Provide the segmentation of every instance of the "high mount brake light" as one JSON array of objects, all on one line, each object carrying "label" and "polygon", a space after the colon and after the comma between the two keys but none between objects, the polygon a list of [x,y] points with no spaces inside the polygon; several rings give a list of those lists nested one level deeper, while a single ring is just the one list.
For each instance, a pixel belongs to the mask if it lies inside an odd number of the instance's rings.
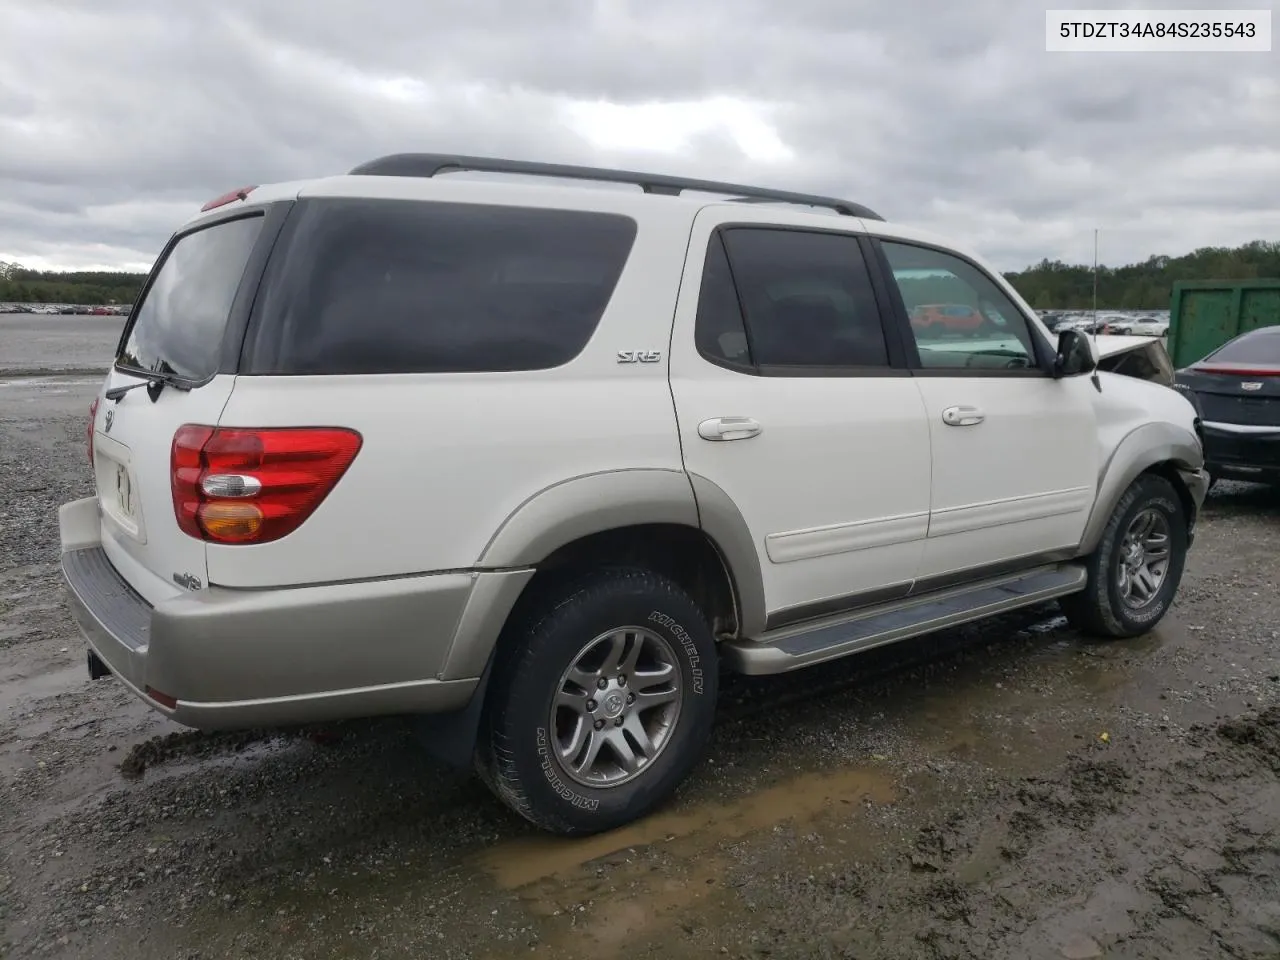
[{"label": "high mount brake light", "polygon": [[250,193],[257,188],[257,184],[234,189],[204,204],[201,208],[201,212],[206,212],[221,207],[239,200],[244,201]]},{"label": "high mount brake light", "polygon": [[363,442],[360,434],[350,429],[326,427],[280,428],[224,428],[187,424],[177,430],[171,448],[171,487],[174,510],[179,527],[190,536],[213,543],[254,544],[278,540],[297,529],[325,499],[354,460]]}]

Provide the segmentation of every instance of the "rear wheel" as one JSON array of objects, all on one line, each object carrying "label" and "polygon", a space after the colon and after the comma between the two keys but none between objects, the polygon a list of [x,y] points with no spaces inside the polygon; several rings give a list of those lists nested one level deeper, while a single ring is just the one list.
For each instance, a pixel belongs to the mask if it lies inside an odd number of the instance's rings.
[{"label": "rear wheel", "polygon": [[1121,497],[1097,547],[1087,561],[1088,579],[1084,591],[1062,598],[1059,602],[1070,623],[1083,632],[1110,638],[1135,637],[1154,628],[1169,610],[1181,579],[1188,546],[1186,515],[1180,499],[1169,480],[1149,473],[1138,478]]},{"label": "rear wheel", "polygon": [[667,799],[695,766],[708,741],[715,710],[717,677],[715,641],[700,609],[677,584],[648,570],[612,567],[548,589],[527,608],[505,640],[506,654],[496,665],[477,757],[480,775],[502,801],[539,827],[561,834],[586,834],[610,829],[641,817]]}]

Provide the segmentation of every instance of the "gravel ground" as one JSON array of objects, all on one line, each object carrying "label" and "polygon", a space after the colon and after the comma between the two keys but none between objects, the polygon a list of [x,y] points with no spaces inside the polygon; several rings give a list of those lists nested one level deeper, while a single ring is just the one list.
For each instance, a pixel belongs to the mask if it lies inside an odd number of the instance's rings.
[{"label": "gravel ground", "polygon": [[1225,484],[1212,495],[1175,612],[1148,638],[1100,645],[1071,633],[1050,606],[779,679],[727,679],[711,756],[669,809],[609,836],[567,842],[537,834],[506,813],[469,774],[443,770],[418,752],[407,724],[393,719],[318,729],[206,735],[184,731],[144,708],[112,681],[89,682],[81,644],[63,604],[57,567],[57,505],[89,492],[83,428],[92,381],[0,381],[0,681],[0,956],[79,958],[560,957],[1127,958],[1280,958],[1280,568],[1275,553],[1280,496],[1263,488]]}]

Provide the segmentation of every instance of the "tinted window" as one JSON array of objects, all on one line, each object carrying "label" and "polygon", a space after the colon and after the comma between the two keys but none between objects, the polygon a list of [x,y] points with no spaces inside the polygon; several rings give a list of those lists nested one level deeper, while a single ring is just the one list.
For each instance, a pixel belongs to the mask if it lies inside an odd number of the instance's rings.
[{"label": "tinted window", "polygon": [[544,369],[564,364],[582,350],[598,324],[629,255],[637,227],[629,218],[601,213],[462,204],[343,199],[300,202],[285,228],[264,278],[246,360],[247,372],[259,374],[316,374],[505,371]]},{"label": "tinted window", "polygon": [[264,221],[261,215],[224,222],[194,232],[180,238],[163,260],[137,312],[117,362],[122,367],[174,374],[184,379],[205,380],[216,372],[221,352],[222,339],[234,299],[246,265]]},{"label": "tinted window", "polygon": [[1211,355],[1208,359],[1225,363],[1241,363],[1265,365],[1280,364],[1280,333],[1270,330],[1265,330],[1245,334],[1230,342]]},{"label": "tinted window", "polygon": [[936,250],[882,240],[882,246],[909,317],[911,329],[923,367],[982,369],[1028,368],[1036,366],[1032,336],[1025,318],[988,275],[963,259]]},{"label": "tinted window", "polygon": [[754,360],[762,366],[888,366],[888,356],[881,319],[858,241],[851,236],[777,229],[735,228],[724,231],[724,240],[746,320]]},{"label": "tinted window", "polygon": [[715,363],[736,368],[751,369],[753,365],[741,310],[728,259],[720,235],[714,233],[709,242],[700,289],[695,334],[695,343],[700,354]]}]

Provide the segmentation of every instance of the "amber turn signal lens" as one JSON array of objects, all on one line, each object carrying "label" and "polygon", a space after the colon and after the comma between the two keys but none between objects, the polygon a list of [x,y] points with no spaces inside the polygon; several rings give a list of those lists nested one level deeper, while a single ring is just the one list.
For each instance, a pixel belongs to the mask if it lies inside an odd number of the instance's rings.
[{"label": "amber turn signal lens", "polygon": [[265,518],[261,509],[254,504],[227,502],[211,502],[200,506],[198,513],[201,524],[210,536],[218,540],[229,541],[245,540],[254,538],[261,528]]}]

